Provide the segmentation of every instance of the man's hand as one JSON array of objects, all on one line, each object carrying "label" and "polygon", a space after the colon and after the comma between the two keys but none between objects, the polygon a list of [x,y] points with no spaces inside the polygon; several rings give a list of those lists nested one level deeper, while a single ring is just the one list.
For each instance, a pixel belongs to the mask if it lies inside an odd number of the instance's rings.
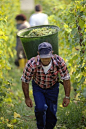
[{"label": "man's hand", "polygon": [[26,105],[29,107],[33,107],[33,104],[31,99],[30,98],[26,98],[25,101]]},{"label": "man's hand", "polygon": [[62,107],[67,107],[69,105],[70,101],[68,98],[64,98],[63,101],[62,105],[64,106]]},{"label": "man's hand", "polygon": [[65,92],[65,98],[63,100],[63,104],[62,102],[63,107],[67,107],[69,105],[70,101],[70,99],[66,97],[69,97],[70,96],[70,92],[71,88],[70,80],[63,80],[63,84]]},{"label": "man's hand", "polygon": [[22,87],[24,94],[25,98],[25,102],[28,107],[32,107],[33,105],[32,101],[29,96],[29,84],[24,82],[22,82]]}]

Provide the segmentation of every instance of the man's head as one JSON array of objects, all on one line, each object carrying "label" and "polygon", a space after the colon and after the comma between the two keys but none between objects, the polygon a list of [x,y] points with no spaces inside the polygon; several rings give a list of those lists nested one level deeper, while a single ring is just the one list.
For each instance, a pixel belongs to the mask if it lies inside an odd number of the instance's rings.
[{"label": "man's head", "polygon": [[39,44],[38,49],[39,54],[41,58],[51,58],[52,56],[52,45],[51,44],[47,42],[42,42],[44,43]]},{"label": "man's head", "polygon": [[35,11],[37,12],[41,12],[42,10],[42,8],[40,4],[39,4],[35,6]]},{"label": "man's head", "polygon": [[48,65],[49,64],[51,60],[53,50],[52,52],[52,45],[51,44],[47,42],[42,42],[44,43],[39,44],[38,49],[38,54],[40,55],[41,61],[43,65]]}]

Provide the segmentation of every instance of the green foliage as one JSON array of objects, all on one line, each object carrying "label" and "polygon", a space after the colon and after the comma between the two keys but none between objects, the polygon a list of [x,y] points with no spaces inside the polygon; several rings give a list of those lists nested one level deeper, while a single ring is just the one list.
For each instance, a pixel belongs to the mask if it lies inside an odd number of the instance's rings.
[{"label": "green foliage", "polygon": [[[34,129],[36,128],[36,124],[34,112],[34,107],[30,108],[25,105],[25,102],[22,89],[21,82],[20,78],[23,72],[23,70],[21,69],[16,68],[16,67],[13,62],[11,62],[12,67],[10,71],[8,72],[10,73],[6,73],[7,79],[11,80],[11,78],[12,80],[13,78],[12,83],[9,89],[7,89],[7,92],[9,92],[4,99],[3,105],[2,105],[3,107],[0,112],[0,129],[9,129],[7,128],[12,129]],[[32,93],[32,90],[31,83],[30,84],[30,96],[33,101]],[[34,103],[33,104],[34,106]]]},{"label": "green foliage", "polygon": [[58,110],[57,116],[58,120],[57,126],[58,124],[59,126],[59,124],[63,126],[63,125],[68,129],[75,129],[80,128],[85,125],[83,125],[82,114],[82,108],[80,104],[80,103],[75,104],[74,102],[71,102],[69,106],[66,108],[60,107],[59,105]]},{"label": "green foliage", "polygon": [[15,39],[16,34],[15,21],[15,17],[19,11],[20,9],[19,0],[2,0],[0,3],[0,107],[2,106],[1,102],[3,102],[3,100],[7,93],[6,94],[7,88],[11,87],[10,86],[10,80],[7,80],[6,78],[6,74],[11,68],[10,62],[10,58],[12,58],[14,56],[15,52],[15,42],[16,44]]}]

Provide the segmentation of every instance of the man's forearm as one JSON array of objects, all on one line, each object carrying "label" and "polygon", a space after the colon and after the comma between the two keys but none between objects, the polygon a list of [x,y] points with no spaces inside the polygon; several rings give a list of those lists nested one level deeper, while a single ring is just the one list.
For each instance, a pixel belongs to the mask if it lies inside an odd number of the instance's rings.
[{"label": "man's forearm", "polygon": [[65,96],[69,96],[68,97],[70,96],[70,92],[71,88],[70,80],[63,80],[63,83],[65,92]]},{"label": "man's forearm", "polygon": [[24,93],[25,99],[28,99],[29,97],[29,84],[24,82],[22,82],[22,88]]}]

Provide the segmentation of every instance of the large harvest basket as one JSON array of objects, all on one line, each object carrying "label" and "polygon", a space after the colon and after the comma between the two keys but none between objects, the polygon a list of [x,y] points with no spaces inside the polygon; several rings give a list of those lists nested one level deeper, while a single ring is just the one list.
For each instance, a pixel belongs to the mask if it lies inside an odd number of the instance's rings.
[{"label": "large harvest basket", "polygon": [[[48,42],[52,45],[54,53],[57,54],[58,54],[58,29],[60,29],[56,26],[52,25],[40,25],[42,26],[37,26],[24,29],[19,31],[17,35],[20,37],[23,47],[27,57],[27,59],[31,59],[29,58],[36,56],[37,54],[38,49],[38,45],[43,42]],[[36,37],[28,37],[24,36],[27,35],[32,29],[43,28],[44,27],[48,27],[54,29],[52,28],[56,29],[56,32],[53,34],[48,35],[44,36]]]}]

